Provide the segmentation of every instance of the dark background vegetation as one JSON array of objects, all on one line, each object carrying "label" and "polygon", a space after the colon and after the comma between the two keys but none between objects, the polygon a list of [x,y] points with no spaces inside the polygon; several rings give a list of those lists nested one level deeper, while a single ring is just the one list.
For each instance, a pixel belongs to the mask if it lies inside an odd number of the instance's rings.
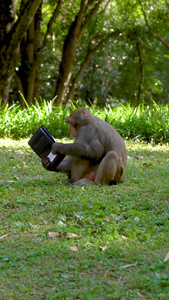
[{"label": "dark background vegetation", "polygon": [[51,100],[55,96],[55,104],[66,103],[73,99],[77,102],[85,104],[95,104],[102,106],[128,102],[136,106],[141,103],[152,104],[152,99],[157,103],[167,103],[169,92],[169,44],[168,40],[169,24],[169,2],[165,0],[156,1],[152,0],[143,1],[137,0],[106,0],[90,1],[78,0],[73,1],[53,0],[1,0],[0,17],[0,63],[1,67],[0,80],[0,98],[3,108],[7,103],[12,104],[18,102],[25,108],[25,102],[18,92],[19,90],[26,100],[29,106],[41,99]]}]

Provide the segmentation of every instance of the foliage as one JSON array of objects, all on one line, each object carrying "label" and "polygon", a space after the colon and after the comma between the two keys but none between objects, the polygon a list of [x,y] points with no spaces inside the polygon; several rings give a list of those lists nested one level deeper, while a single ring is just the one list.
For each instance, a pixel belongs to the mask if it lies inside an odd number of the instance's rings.
[{"label": "foliage", "polygon": [[[1,248],[0,252],[1,270],[0,292],[2,298],[7,299],[96,299],[169,299],[169,262],[164,259],[169,250],[169,208],[168,204],[169,194],[168,186],[169,170],[166,166],[168,162],[168,147],[164,146],[130,142],[126,142],[128,155],[125,182],[116,186],[106,187],[97,186],[83,187],[64,185],[60,182],[65,176],[46,171],[43,169],[38,158],[32,151],[25,140],[17,142],[11,139],[0,140],[0,158],[2,162],[0,176],[0,193],[1,201],[0,205],[1,215],[0,230]],[[59,237],[53,238],[48,237],[49,232],[57,232]],[[72,233],[77,235],[73,237]]]},{"label": "foliage", "polygon": [[[117,25],[121,32],[118,36],[112,36],[109,41],[98,50],[91,63],[84,75],[81,83],[80,92],[77,97],[82,94],[83,98],[87,89],[91,102],[95,101],[104,107],[105,102],[111,104],[113,98],[118,99],[137,105],[139,102],[139,92],[141,76],[143,76],[142,88],[143,90],[142,101],[149,105],[153,99],[157,102],[168,103],[168,96],[169,92],[168,85],[169,75],[168,52],[169,48],[164,46],[159,40],[155,39],[153,34],[159,34],[167,43],[168,35],[165,31],[168,14],[168,10],[165,1],[159,1],[155,5],[155,1],[144,1],[143,5],[149,28],[147,28],[142,10],[140,5],[141,1],[114,1],[110,10],[112,11],[111,17],[113,21],[109,25],[114,31]],[[141,58],[137,48],[138,42],[140,46]],[[141,75],[140,64],[141,59],[143,69]]]},{"label": "foliage", "polygon": [[[65,96],[65,102],[74,82],[73,81],[82,65],[88,53],[94,49],[99,42],[105,40],[92,55],[92,58],[86,66],[82,76],[75,85],[75,92],[72,98],[77,102],[80,98],[87,103],[96,104],[103,107],[108,104],[112,104],[114,99],[118,99],[119,102],[124,101],[136,106],[143,102],[151,106],[152,99],[159,103],[168,103],[169,91],[169,64],[168,21],[169,13],[167,0],[162,0],[158,1],[150,0],[144,1],[114,0],[112,1],[100,1],[100,8],[97,14],[91,19],[81,39],[74,49],[75,56],[72,70],[67,73],[70,75],[70,81],[64,96]],[[17,102],[19,98],[18,92],[21,88],[18,83],[18,79],[22,82],[23,92],[27,91],[31,98],[31,92],[34,88],[34,96],[39,103],[41,98],[48,100],[53,98],[59,78],[62,78],[59,67],[63,54],[64,44],[73,22],[76,18],[83,0],[72,1],[56,1],[48,0],[42,2],[42,8],[40,12],[39,24],[38,31],[34,28],[37,35],[33,38],[29,36],[31,30],[27,31],[28,36],[24,35],[21,45],[21,51],[20,60],[16,57],[15,62],[17,62],[16,75],[21,77],[12,80],[11,89],[9,100],[10,105]],[[58,2],[62,2],[59,12],[54,22],[49,26],[50,22],[54,14]],[[87,4],[86,17],[95,3],[94,1],[86,1]],[[20,13],[19,6],[25,1],[18,1],[18,8],[14,20],[18,20]],[[31,67],[36,65],[36,75],[33,82],[33,76],[28,72],[31,72]],[[36,46],[33,53],[29,53],[30,49],[34,49],[29,44],[32,40],[36,41]],[[1,92],[5,90],[3,81],[4,75],[4,68],[1,77]],[[1,12],[0,17],[3,21],[10,14]],[[2,37],[7,27],[11,28],[11,23],[10,26],[2,26]],[[0,49],[0,53],[5,54],[3,43]],[[6,73],[12,75],[8,67],[5,67]],[[7,10],[8,4],[3,0],[3,5]],[[0,56],[2,62],[7,61]],[[5,37],[2,42],[9,40]],[[46,41],[45,48],[43,42]],[[32,56],[34,59],[34,64],[32,61]],[[49,27],[52,29],[48,32]],[[74,39],[77,40],[78,36]]]},{"label": "foliage", "polygon": [[[169,141],[169,105],[158,105],[153,102],[151,106],[140,105],[136,108],[129,105],[123,105],[112,108],[109,106],[103,109],[98,109],[94,106],[90,108],[94,114],[110,123],[125,139],[137,139],[156,143]],[[0,137],[11,137],[18,139],[31,136],[42,124],[51,132],[51,134],[57,138],[62,138],[68,136],[68,127],[65,123],[66,118],[76,107],[80,107],[80,105],[72,102],[71,105],[63,107],[56,107],[53,101],[50,102],[42,101],[24,110],[21,109],[19,105],[14,105],[5,109],[0,111]]]},{"label": "foliage", "polygon": [[59,108],[54,106],[53,101],[49,102],[44,101],[39,104],[38,102],[34,105],[24,110],[21,109],[19,105],[14,105],[4,110],[6,111],[1,110],[0,117],[1,126],[0,133],[0,137],[10,136],[16,139],[19,139],[24,137],[28,137],[34,132],[42,125],[48,128],[52,135],[56,135],[56,131],[57,129],[57,134],[59,138],[65,136],[67,132],[67,126],[65,123],[65,118],[67,114],[67,109]]}]

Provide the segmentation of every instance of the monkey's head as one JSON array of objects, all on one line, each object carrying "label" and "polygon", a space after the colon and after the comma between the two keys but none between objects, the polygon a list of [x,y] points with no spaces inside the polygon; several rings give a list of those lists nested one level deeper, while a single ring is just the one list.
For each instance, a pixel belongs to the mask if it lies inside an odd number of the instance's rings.
[{"label": "monkey's head", "polygon": [[92,114],[87,108],[80,108],[82,109],[77,109],[72,112],[70,116],[66,119],[66,124],[67,122],[70,126],[71,124],[78,132],[78,128],[79,128],[83,126],[88,124],[91,120],[93,115]]}]

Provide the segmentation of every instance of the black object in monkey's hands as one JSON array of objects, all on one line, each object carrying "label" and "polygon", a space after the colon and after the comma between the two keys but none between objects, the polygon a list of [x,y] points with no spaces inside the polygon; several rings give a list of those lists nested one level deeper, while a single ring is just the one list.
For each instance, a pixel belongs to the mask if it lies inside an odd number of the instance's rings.
[{"label": "black object in monkey's hands", "polygon": [[50,164],[48,168],[50,170],[54,170],[60,163],[63,159],[64,159],[65,155],[57,153],[58,154],[53,155],[51,149],[53,143],[57,143],[56,142],[47,129],[43,126],[41,126],[35,133],[28,142],[29,145],[38,156],[42,159],[48,157],[50,161]]}]

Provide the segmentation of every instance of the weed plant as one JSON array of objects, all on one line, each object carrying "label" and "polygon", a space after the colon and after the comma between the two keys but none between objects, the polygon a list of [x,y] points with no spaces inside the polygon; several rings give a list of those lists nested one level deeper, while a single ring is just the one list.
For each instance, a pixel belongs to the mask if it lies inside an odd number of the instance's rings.
[{"label": "weed plant", "polygon": [[[140,105],[140,106],[136,108],[129,105],[123,105],[113,108],[109,106],[103,109],[99,109],[95,107],[90,108],[94,114],[110,123],[125,139],[135,139],[149,142],[151,141],[156,143],[169,141],[169,105],[158,105],[154,102],[151,106]],[[41,104],[37,103],[29,108],[27,105],[27,109],[23,110],[16,104],[10,107],[6,107],[5,110],[0,109],[0,137],[10,137],[17,139],[29,137],[43,124],[50,131],[52,135],[58,138],[62,138],[68,136],[68,127],[64,120],[76,107],[72,102],[70,106],[60,107],[56,107],[53,101],[47,102],[43,100]]]}]

